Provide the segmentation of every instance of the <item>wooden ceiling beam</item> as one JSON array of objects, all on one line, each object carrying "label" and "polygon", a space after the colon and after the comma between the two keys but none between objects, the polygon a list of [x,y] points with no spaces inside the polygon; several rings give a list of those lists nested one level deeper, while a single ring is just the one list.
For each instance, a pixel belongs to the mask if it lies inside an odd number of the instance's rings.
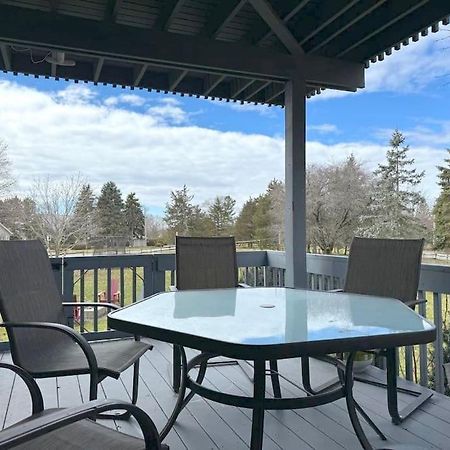
[{"label": "wooden ceiling beam", "polygon": [[12,69],[11,56],[11,51],[9,46],[5,44],[0,43],[0,52],[2,56],[4,64],[4,66],[7,71],[11,71]]},{"label": "wooden ceiling beam", "polygon": [[285,24],[274,10],[271,5],[267,0],[248,0],[264,21],[265,21],[272,31],[291,54],[295,56],[300,55],[304,53],[302,48]]},{"label": "wooden ceiling beam", "polygon": [[232,84],[231,93],[231,98],[235,98],[239,95],[255,82],[255,80],[247,79],[243,80],[233,80]]},{"label": "wooden ceiling beam", "polygon": [[48,0],[49,6],[50,4],[51,12],[55,13],[57,12],[60,0]]},{"label": "wooden ceiling beam", "polygon": [[[285,23],[285,24],[293,18],[302,9],[311,1],[309,0],[303,0],[296,6],[287,14],[282,18],[283,23]],[[266,40],[273,35],[273,31],[271,29],[256,42],[260,44]]]},{"label": "wooden ceiling beam", "polygon": [[148,64],[143,64],[139,69],[135,70],[135,74],[133,80],[133,86],[138,86],[140,83],[148,68]]},{"label": "wooden ceiling beam", "polygon": [[254,97],[268,86],[271,82],[272,81],[265,81],[267,82],[263,82],[253,83],[256,85],[250,89],[246,94],[244,99],[245,101],[249,101]]},{"label": "wooden ceiling beam", "polygon": [[187,74],[189,70],[181,70],[183,71],[178,71],[174,72],[169,75],[169,89],[170,91],[174,91]]},{"label": "wooden ceiling beam", "polygon": [[352,26],[370,14],[376,9],[386,2],[388,0],[380,0],[373,5],[365,10],[360,14],[340,28],[335,32],[328,36],[327,38],[308,50],[309,55],[310,54],[315,52],[334,39]]},{"label": "wooden ceiling beam", "polygon": [[123,0],[108,0],[105,13],[105,20],[110,22],[114,22],[116,21],[118,12],[120,8],[123,3]]},{"label": "wooden ceiling beam", "polygon": [[217,37],[223,30],[233,19],[239,12],[245,4],[246,4],[247,0],[225,0],[220,3],[216,8],[215,12],[208,20],[204,30],[205,35],[215,40]]},{"label": "wooden ceiling beam", "polygon": [[311,39],[317,34],[329,25],[340,17],[351,8],[361,0],[353,0],[348,2],[345,6],[330,17],[317,27],[300,41],[300,45],[302,45]]},{"label": "wooden ceiling beam", "polygon": [[165,0],[162,2],[162,6],[160,14],[155,23],[154,28],[158,30],[164,31],[169,29],[175,17],[186,1],[187,0]]},{"label": "wooden ceiling beam", "polygon": [[367,34],[358,41],[354,43],[349,47],[339,53],[337,57],[343,56],[352,50],[378,34],[384,30],[390,27],[417,9],[428,3],[429,0],[423,0],[414,4],[409,8],[405,10],[401,13],[395,15],[392,19],[387,21],[380,27],[372,32]]},{"label": "wooden ceiling beam", "polygon": [[94,73],[93,78],[94,83],[97,83],[99,80],[104,63],[105,59],[104,57],[100,57],[97,61],[95,65]]},{"label": "wooden ceiling beam", "polygon": [[204,90],[202,95],[207,96],[227,77],[224,75],[208,75],[205,81]]},{"label": "wooden ceiling beam", "polygon": [[267,91],[268,91],[265,99],[264,102],[269,103],[270,103],[282,94],[285,90],[285,84],[273,83],[268,87]]}]

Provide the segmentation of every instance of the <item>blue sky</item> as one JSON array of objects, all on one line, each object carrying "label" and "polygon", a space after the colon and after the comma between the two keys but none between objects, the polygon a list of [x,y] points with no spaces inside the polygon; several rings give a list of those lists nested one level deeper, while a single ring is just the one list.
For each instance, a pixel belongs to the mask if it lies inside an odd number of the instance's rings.
[{"label": "blue sky", "polygon": [[[262,193],[272,177],[283,179],[284,158],[283,154],[284,110],[280,108],[238,104],[106,87],[89,84],[40,79],[1,73],[0,78],[0,136],[9,146],[9,155],[17,182],[13,192],[26,196],[34,179],[47,177],[58,182],[69,176],[80,176],[98,191],[105,181],[114,180],[125,194],[135,191],[149,213],[162,215],[171,190],[187,185],[195,196],[194,201],[202,205],[216,195],[232,195],[240,206],[248,197]],[[441,163],[450,144],[450,112],[446,101],[450,92],[450,29],[444,29],[404,48],[366,71],[366,88],[355,93],[328,91],[307,101],[307,160],[309,164],[337,163],[352,153],[371,171],[383,160],[390,134],[394,128],[400,129],[406,136],[419,170],[426,170],[426,177],[420,188],[431,204],[438,193],[435,165]]]}]

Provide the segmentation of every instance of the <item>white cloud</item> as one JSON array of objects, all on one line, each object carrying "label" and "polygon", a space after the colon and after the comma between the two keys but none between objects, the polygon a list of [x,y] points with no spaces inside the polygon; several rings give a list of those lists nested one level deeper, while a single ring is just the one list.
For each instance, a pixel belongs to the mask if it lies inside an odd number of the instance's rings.
[{"label": "white cloud", "polygon": [[[240,206],[250,195],[255,196],[264,191],[271,178],[284,179],[284,143],[282,138],[236,132],[224,132],[192,125],[182,103],[171,98],[160,101],[143,112],[127,110],[112,102],[107,106],[84,86],[72,85],[56,93],[47,93],[6,81],[0,81],[0,135],[8,144],[19,193],[26,194],[33,178],[47,176],[56,181],[80,173],[98,190],[105,181],[112,180],[118,184],[123,193],[135,192],[144,204],[150,207],[163,207],[167,201],[171,190],[187,185],[195,195],[195,201],[200,204],[216,195],[232,195]],[[371,142],[356,142],[325,144],[316,140],[307,143],[307,163],[340,161],[353,152],[371,170],[383,159],[387,147]],[[442,146],[416,137],[411,152],[417,163],[418,169],[428,171],[424,191],[429,199],[435,198],[437,191],[435,166],[443,161],[445,151]],[[333,131],[333,125],[327,129]]]},{"label": "white cloud", "polygon": [[[407,46],[402,46],[399,51],[393,51],[391,56],[385,56],[384,61],[380,61],[370,65],[366,72],[366,88],[358,90],[359,94],[384,91],[391,92],[409,93],[423,91],[430,83],[442,81],[442,85],[450,81],[450,34],[448,28],[436,33],[431,33],[425,37],[421,37],[418,42],[412,42]],[[312,97],[309,101],[325,100],[355,94],[350,92],[326,90],[319,95]]]},{"label": "white cloud", "polygon": [[339,132],[338,128],[336,125],[332,124],[325,123],[325,124],[312,125],[308,125],[308,130],[315,131],[322,134],[337,133]]},{"label": "white cloud", "polygon": [[138,95],[134,94],[122,94],[117,96],[112,96],[105,99],[104,104],[108,106],[115,106],[119,104],[134,106],[143,106],[146,102],[144,98]]}]

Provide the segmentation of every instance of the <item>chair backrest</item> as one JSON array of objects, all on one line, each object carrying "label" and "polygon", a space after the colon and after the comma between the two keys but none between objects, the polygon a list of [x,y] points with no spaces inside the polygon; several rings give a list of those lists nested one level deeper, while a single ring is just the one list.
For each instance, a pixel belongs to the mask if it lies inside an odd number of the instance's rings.
[{"label": "chair backrest", "polygon": [[234,237],[180,237],[176,236],[176,286],[178,290],[195,289],[231,288],[238,286],[238,276],[236,256],[236,249]]},{"label": "chair backrest", "polygon": [[[61,296],[58,290],[48,255],[43,245],[38,241],[0,241],[0,313],[4,322],[49,322],[61,324],[65,322]],[[32,372],[33,368],[26,363],[35,360],[36,352],[48,346],[53,346],[57,344],[60,338],[58,333],[35,329],[21,329],[7,330],[14,362],[26,368]]]},{"label": "chair backrest", "polygon": [[420,273],[421,260],[424,243],[424,239],[375,239],[354,237],[351,245],[344,291],[354,293],[395,298],[405,302],[416,300]]}]

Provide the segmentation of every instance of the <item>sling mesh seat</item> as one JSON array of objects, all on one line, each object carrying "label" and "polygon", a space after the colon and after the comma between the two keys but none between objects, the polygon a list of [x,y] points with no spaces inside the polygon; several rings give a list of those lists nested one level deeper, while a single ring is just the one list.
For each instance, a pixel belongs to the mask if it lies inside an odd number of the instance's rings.
[{"label": "sling mesh seat", "polygon": [[[343,290],[335,290],[337,291],[398,299],[412,308],[421,303],[426,303],[424,299],[417,299],[417,294],[424,241],[423,239],[377,239],[354,237],[350,249],[346,278]],[[406,407],[402,412],[398,412],[395,387],[395,395],[390,396],[391,401],[395,396],[394,404],[388,400],[389,407],[394,422],[399,423],[432,395],[428,391],[414,391],[402,389],[402,391],[417,397],[415,401]],[[306,389],[311,392],[319,392],[325,388],[329,387],[329,383],[313,390],[310,383],[309,358],[302,358],[302,373],[303,383]],[[354,379],[381,387],[394,388],[392,384],[397,381],[395,376],[389,377],[389,371],[393,369],[388,365],[388,385],[373,380],[360,375]],[[374,350],[377,355],[386,356],[385,350]],[[388,309],[385,314],[389,314]]]},{"label": "sling mesh seat", "polygon": [[[236,252],[236,246],[234,237],[184,237],[176,236],[176,289],[180,290],[249,287],[238,282],[238,270]],[[181,368],[180,357],[177,347],[174,347],[173,356],[173,388],[177,392],[180,385]],[[281,397],[281,393],[278,375],[277,361],[270,361],[270,372],[275,397]],[[244,372],[248,376],[246,368],[239,362],[237,362]],[[220,362],[218,364],[228,364],[233,362]],[[234,315],[234,310],[229,312]]]},{"label": "sling mesh seat", "polygon": [[[119,400],[100,400],[92,401],[77,407],[44,410],[42,396],[37,384],[31,376],[21,368],[7,363],[0,363],[0,369],[8,369],[14,371],[25,383],[29,391],[32,401],[32,415],[26,419],[0,432],[0,448],[4,449],[25,450],[144,450],[168,450],[169,446],[160,444],[159,435],[153,422],[146,413],[134,405]],[[90,420],[100,413],[118,408],[126,410],[135,418],[141,429],[144,439],[127,435]]]},{"label": "sling mesh seat", "polygon": [[[39,241],[0,241],[0,311],[3,322],[0,326],[5,327],[7,331],[14,363],[23,368],[35,378],[43,378],[69,375],[90,374],[90,400],[95,400],[97,396],[98,383],[108,376],[117,379],[124,370],[134,364],[133,389],[132,402],[136,403],[137,398],[139,359],[151,346],[138,340],[128,339],[89,343],[82,335],[66,325],[63,305],[73,305],[73,303],[64,303],[58,290],[50,262],[45,249]],[[118,307],[107,303],[76,303],[77,307],[90,306],[107,306],[114,309]],[[125,419],[130,414],[124,414]]]}]

